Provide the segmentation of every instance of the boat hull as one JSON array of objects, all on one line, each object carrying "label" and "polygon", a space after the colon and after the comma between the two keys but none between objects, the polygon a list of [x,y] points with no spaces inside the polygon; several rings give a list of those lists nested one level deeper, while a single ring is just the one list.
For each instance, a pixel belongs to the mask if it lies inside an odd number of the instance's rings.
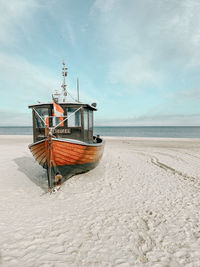
[{"label": "boat hull", "polygon": [[49,176],[49,169],[51,166],[51,173],[49,179],[54,181],[57,174],[61,174],[62,178],[61,183],[72,176],[78,174],[86,172],[96,167],[98,164],[102,156],[104,147],[104,141],[94,144],[90,144],[76,140],[66,139],[55,139],[57,138],[48,139],[48,138],[41,141],[31,144],[29,148],[37,162],[44,168],[48,170],[47,171]]}]

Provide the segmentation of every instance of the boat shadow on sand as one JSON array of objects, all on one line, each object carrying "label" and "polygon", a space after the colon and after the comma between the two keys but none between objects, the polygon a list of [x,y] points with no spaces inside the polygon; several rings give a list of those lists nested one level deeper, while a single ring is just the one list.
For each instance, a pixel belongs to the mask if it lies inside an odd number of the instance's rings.
[{"label": "boat shadow on sand", "polygon": [[13,161],[17,164],[18,168],[19,171],[25,174],[27,178],[28,178],[34,183],[38,186],[44,191],[46,191],[48,190],[47,177],[46,170],[45,170],[39,166],[35,160],[31,157],[22,157],[18,158],[15,158]]}]

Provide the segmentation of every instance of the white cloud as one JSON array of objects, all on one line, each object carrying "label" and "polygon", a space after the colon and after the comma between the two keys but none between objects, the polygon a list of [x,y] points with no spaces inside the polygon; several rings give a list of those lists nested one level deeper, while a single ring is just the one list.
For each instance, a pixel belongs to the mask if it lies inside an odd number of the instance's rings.
[{"label": "white cloud", "polygon": [[2,110],[1,108],[0,112],[0,116],[1,118],[0,122],[0,126],[31,126],[32,122],[32,115],[31,111],[27,109],[27,112],[20,112],[16,110],[15,111],[7,110]]},{"label": "white cloud", "polygon": [[21,0],[17,1],[13,0],[7,1],[1,0],[0,3],[1,16],[0,17],[0,24],[1,28],[0,35],[0,39],[1,45],[10,46],[16,46],[20,41],[20,37],[19,39],[20,34],[24,34],[28,39],[29,37],[29,29],[27,26],[28,21],[30,24],[30,21],[34,12],[38,6],[38,1],[36,0]]},{"label": "white cloud", "polygon": [[122,62],[118,61],[114,62],[110,67],[110,78],[111,82],[115,84],[115,83],[120,82],[124,84],[125,88],[127,88],[130,90],[134,91],[138,89],[138,87],[143,86],[151,86],[158,87],[161,83],[161,74],[157,71],[154,70],[151,66],[151,61],[150,59],[141,57],[137,55],[136,55],[129,58],[123,60]]},{"label": "white cloud", "polygon": [[155,114],[151,115],[144,115],[135,117],[131,117],[112,119],[104,119],[106,118],[101,119],[97,119],[95,125],[98,126],[199,126],[200,114],[184,114],[186,115],[180,114],[175,114],[171,115],[167,114],[163,114],[157,115],[159,114]]},{"label": "white cloud", "polygon": [[[7,47],[11,46],[12,47],[18,48],[22,42],[26,41],[33,42],[35,37],[33,31],[39,15],[44,16],[44,18],[51,18],[55,26],[57,25],[59,33],[63,40],[70,41],[72,45],[75,45],[76,39],[73,28],[72,21],[70,18],[68,8],[67,9],[68,2],[64,2],[65,6],[62,1],[59,6],[57,1],[53,0],[44,1],[36,0],[12,0],[8,1],[0,0],[0,9],[1,13],[0,20],[0,25],[1,29],[0,34],[0,39],[1,45]],[[66,15],[67,19],[60,17],[60,14]],[[67,12],[68,13],[64,13],[63,7],[64,5]],[[49,49],[47,45],[46,49]],[[49,25],[44,25],[47,27]],[[36,34],[37,37],[37,31]]]},{"label": "white cloud", "polygon": [[[13,56],[0,53],[0,78],[3,83],[4,80],[7,84],[8,88],[12,93],[15,98],[17,96],[22,97],[24,94],[28,100],[32,95],[45,98],[47,97],[47,92],[51,92],[51,90],[59,86],[59,82],[51,71],[39,65],[32,64],[23,58],[18,56]],[[5,88],[1,88],[2,91],[6,90]]]},{"label": "white cloud", "polygon": [[119,1],[117,0],[96,0],[93,4],[91,8],[91,14],[95,14],[98,10],[104,13],[106,13],[110,11],[112,11],[112,10],[116,5]]},{"label": "white cloud", "polygon": [[175,72],[183,73],[189,69],[199,67],[199,62],[200,52],[199,48],[200,44],[200,2],[195,0],[180,0],[158,1],[150,0],[144,1],[138,0],[134,1],[130,0],[124,1],[120,0],[116,1],[108,0],[96,0],[91,9],[91,14],[101,34],[103,40],[101,43],[106,47],[112,62],[108,69],[109,71],[108,76],[117,83],[124,82],[130,84],[134,87],[136,85],[153,84],[157,86],[161,86],[171,78],[175,80]]}]

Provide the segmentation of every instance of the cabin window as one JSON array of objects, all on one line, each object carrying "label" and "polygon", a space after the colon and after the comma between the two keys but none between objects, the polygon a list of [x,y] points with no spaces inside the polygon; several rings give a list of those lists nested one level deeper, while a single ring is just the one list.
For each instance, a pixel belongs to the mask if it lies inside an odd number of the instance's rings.
[{"label": "cabin window", "polygon": [[41,117],[42,118],[40,118],[35,111],[35,116],[36,128],[45,128],[45,123],[43,123],[47,121],[46,120],[49,115],[49,113],[48,108],[37,108],[36,110]]},{"label": "cabin window", "polygon": [[[55,117],[54,115],[52,122],[53,122],[53,126],[57,126],[58,124],[60,124],[59,127],[63,127],[64,126],[64,123],[61,123],[61,121],[59,117]],[[60,118],[64,120],[65,118]],[[61,124],[60,123],[61,123]]]},{"label": "cabin window", "polygon": [[93,111],[91,110],[89,110],[89,130],[92,130],[93,124]]},{"label": "cabin window", "polygon": [[80,127],[81,125],[81,115],[80,110],[75,113],[74,112],[79,108],[67,108],[67,116],[69,117],[68,122],[68,127]]},{"label": "cabin window", "polygon": [[84,109],[84,130],[88,130],[88,110],[86,109]]}]

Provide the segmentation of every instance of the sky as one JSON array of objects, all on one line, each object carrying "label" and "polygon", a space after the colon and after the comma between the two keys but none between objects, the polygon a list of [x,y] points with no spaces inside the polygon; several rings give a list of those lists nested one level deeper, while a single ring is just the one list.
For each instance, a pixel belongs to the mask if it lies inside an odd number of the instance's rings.
[{"label": "sky", "polygon": [[[49,102],[55,89],[61,90],[62,78],[62,62],[64,58],[68,69],[67,85],[70,93],[76,98],[76,79],[79,78],[80,86],[80,98],[82,102],[97,103],[98,110],[95,114],[95,125],[104,126],[161,126],[200,125],[200,0],[73,0],[0,0],[0,118],[0,126],[27,126],[32,124],[31,111],[27,106],[39,102]],[[68,95],[68,101],[72,100]]]}]

